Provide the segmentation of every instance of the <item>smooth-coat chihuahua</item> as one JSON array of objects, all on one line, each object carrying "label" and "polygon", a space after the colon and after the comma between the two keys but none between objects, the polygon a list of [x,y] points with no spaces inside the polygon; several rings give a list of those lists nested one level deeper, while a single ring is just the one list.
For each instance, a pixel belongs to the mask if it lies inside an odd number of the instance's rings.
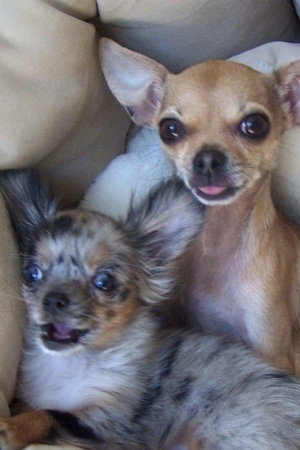
[{"label": "smooth-coat chihuahua", "polygon": [[183,265],[182,272],[187,268],[180,298],[184,305],[183,310],[188,311],[188,319],[209,332],[225,333],[249,343],[269,362],[300,375],[300,321],[300,233],[298,228],[287,221],[274,207],[270,187],[272,172],[276,165],[282,133],[291,126],[300,124],[300,61],[296,62],[282,68],[270,76],[264,75],[244,65],[228,61],[208,61],[191,67],[177,75],[171,74],[165,67],[146,57],[124,48],[106,38],[100,40],[100,56],[104,74],[111,90],[137,124],[158,129],[165,152],[176,168],[177,173],[198,200],[207,205],[205,223]]},{"label": "smooth-coat chihuahua", "polygon": [[18,450],[33,442],[70,443],[86,449],[159,450],[190,449],[262,450],[300,449],[300,382],[290,375],[262,361],[250,348],[222,337],[205,336],[196,331],[179,328],[166,328],[159,307],[169,297],[176,274],[176,261],[198,233],[203,221],[203,208],[181,181],[168,183],[150,195],[144,205],[131,213],[123,226],[100,213],[78,210],[58,212],[56,204],[35,173],[28,171],[7,171],[0,175],[1,189],[6,200],[20,249],[23,294],[28,316],[17,397],[30,409],[9,419],[0,420],[0,450]]}]

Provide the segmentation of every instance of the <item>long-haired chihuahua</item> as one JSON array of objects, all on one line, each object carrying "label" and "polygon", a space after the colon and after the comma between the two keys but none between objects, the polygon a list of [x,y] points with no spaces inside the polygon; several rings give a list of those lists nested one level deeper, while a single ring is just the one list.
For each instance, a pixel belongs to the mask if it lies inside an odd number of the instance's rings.
[{"label": "long-haired chihuahua", "polygon": [[27,322],[17,396],[28,409],[11,418],[0,420],[0,450],[18,450],[33,442],[68,443],[87,449],[167,450],[176,449],[300,449],[300,382],[284,372],[269,365],[256,356],[250,348],[221,337],[205,336],[195,331],[169,327],[160,307],[169,296],[175,281],[177,261],[202,227],[203,207],[181,182],[169,182],[151,194],[143,205],[130,213],[125,223],[120,224],[99,213],[80,210],[57,212],[57,205],[37,175],[31,171],[4,171],[0,177],[1,189],[5,197],[20,248],[23,297],[27,308]]}]

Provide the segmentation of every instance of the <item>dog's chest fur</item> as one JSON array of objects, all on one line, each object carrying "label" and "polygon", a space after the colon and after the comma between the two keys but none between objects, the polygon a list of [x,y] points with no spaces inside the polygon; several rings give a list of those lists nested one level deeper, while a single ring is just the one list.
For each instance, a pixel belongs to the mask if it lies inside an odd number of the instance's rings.
[{"label": "dog's chest fur", "polygon": [[[188,257],[190,261],[188,267],[192,268],[187,275],[188,297],[188,304],[192,312],[191,317],[196,316],[205,330],[211,332],[225,332],[231,335],[246,338],[246,330],[244,322],[244,309],[245,302],[241,300],[253,297],[252,287],[250,282],[246,279],[241,287],[241,280],[236,278],[236,273],[241,270],[241,265],[246,266],[243,249],[239,246],[239,242],[243,237],[238,223],[232,223],[235,219],[225,212],[215,220],[210,218],[202,233],[191,248]],[[219,225],[223,220],[227,222],[229,233],[226,237],[220,234]]]},{"label": "dog's chest fur", "polygon": [[[268,313],[270,292],[278,287],[273,277],[274,272],[288,280],[297,279],[291,276],[293,271],[298,270],[296,254],[292,265],[287,263],[286,252],[292,254],[294,250],[293,246],[297,246],[299,238],[292,227],[287,224],[281,234],[283,236],[287,233],[291,234],[291,247],[288,251],[284,237],[281,246],[277,239],[275,243],[272,229],[283,226],[275,212],[273,204],[269,201],[265,205],[265,201],[269,196],[267,185],[265,191],[260,193],[259,202],[255,197],[251,199],[251,193],[246,193],[233,204],[208,208],[206,221],[202,230],[188,254],[189,262],[188,266],[193,268],[187,274],[187,294],[189,307],[192,312],[191,317],[196,316],[205,330],[210,332],[227,333],[231,335],[252,342],[248,330],[248,324],[253,320],[250,313],[255,302]],[[282,294],[292,310],[298,299],[299,286],[293,286],[290,281]],[[260,208],[264,208],[265,214],[261,215]],[[282,258],[278,257],[277,253],[282,253]],[[262,279],[261,284],[256,280]]]},{"label": "dog's chest fur", "polygon": [[18,396],[34,408],[56,409],[64,411],[75,410],[95,404],[105,406],[121,403],[130,410],[140,397],[143,389],[145,365],[151,363],[146,344],[153,333],[155,326],[153,322],[145,319],[145,315],[141,314],[113,346],[106,348],[74,353],[60,356],[56,353],[46,352],[32,342],[31,330],[29,330],[29,344],[25,349],[22,365]]}]

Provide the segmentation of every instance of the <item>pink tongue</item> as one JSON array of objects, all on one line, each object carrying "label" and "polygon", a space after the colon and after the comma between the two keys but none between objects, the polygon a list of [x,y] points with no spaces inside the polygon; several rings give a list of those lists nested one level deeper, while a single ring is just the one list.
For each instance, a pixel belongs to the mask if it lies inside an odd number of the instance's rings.
[{"label": "pink tongue", "polygon": [[226,189],[225,187],[213,186],[204,186],[199,188],[199,190],[205,194],[210,195],[217,195],[225,191]]},{"label": "pink tongue", "polygon": [[62,323],[56,322],[52,324],[53,330],[53,335],[55,339],[66,339],[70,337],[71,329],[71,328],[64,324]]}]

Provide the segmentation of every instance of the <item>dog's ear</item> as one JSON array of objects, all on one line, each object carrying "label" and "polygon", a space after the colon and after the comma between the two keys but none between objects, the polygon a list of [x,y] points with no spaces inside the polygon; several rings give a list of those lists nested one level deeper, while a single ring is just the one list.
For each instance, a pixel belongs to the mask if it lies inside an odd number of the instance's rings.
[{"label": "dog's ear", "polygon": [[125,108],[131,117],[137,124],[152,127],[155,118],[160,109],[165,90],[166,77],[168,72],[166,68],[158,63],[147,57],[127,49],[107,38],[102,38],[100,41],[100,60],[105,78],[109,87],[116,98]]},{"label": "dog's ear", "polygon": [[140,258],[141,266],[146,274],[143,281],[143,298],[150,302],[156,302],[161,300],[169,294],[174,282],[174,270],[178,261],[200,230],[204,219],[204,205],[200,203],[184,185],[181,181],[172,180],[163,184],[149,195],[146,201],[136,210],[131,211],[124,228],[131,234],[133,243]]},{"label": "dog's ear", "polygon": [[282,106],[284,112],[287,118],[289,126],[300,125],[300,61],[295,61],[281,68],[274,73],[275,79],[276,89],[278,93],[280,102]]},{"label": "dog's ear", "polygon": [[37,226],[52,216],[57,211],[57,203],[51,191],[47,188],[39,175],[34,170],[28,169],[22,170],[6,170],[0,172],[0,190],[2,193],[7,207],[16,236],[21,253],[25,253],[27,248],[27,244]]}]

